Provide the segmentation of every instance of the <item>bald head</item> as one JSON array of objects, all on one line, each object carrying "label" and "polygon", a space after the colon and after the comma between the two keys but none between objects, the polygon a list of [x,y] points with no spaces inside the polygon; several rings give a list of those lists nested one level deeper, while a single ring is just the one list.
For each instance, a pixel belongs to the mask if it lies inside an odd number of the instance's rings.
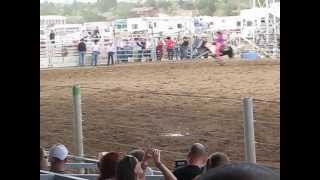
[{"label": "bald head", "polygon": [[190,147],[188,155],[190,157],[197,157],[201,156],[206,155],[206,150],[205,146],[199,143],[195,143]]}]

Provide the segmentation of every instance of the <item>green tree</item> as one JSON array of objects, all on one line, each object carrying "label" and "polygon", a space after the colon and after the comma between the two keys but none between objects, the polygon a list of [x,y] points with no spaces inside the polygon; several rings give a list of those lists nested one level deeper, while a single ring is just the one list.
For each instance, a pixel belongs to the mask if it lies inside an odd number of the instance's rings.
[{"label": "green tree", "polygon": [[40,15],[52,15],[59,14],[60,12],[58,7],[53,3],[52,3],[45,2],[41,4],[40,9]]},{"label": "green tree", "polygon": [[112,10],[113,15],[114,15],[118,18],[129,18],[131,15],[131,9],[135,8],[137,6],[133,3],[129,3],[121,2],[122,3],[118,3],[117,7]]},{"label": "green tree", "polygon": [[97,0],[96,4],[100,12],[106,12],[111,9],[116,7],[117,5],[117,0]]},{"label": "green tree", "polygon": [[162,9],[167,10],[174,4],[170,1],[162,0],[159,0],[157,4],[157,8],[158,7]]},{"label": "green tree", "polygon": [[146,0],[145,3],[146,7],[147,6],[157,7],[157,1],[155,0]]},{"label": "green tree", "polygon": [[207,15],[212,16],[215,12],[217,8],[216,9],[216,5],[217,1],[215,0],[197,0],[195,4],[197,9],[199,10],[200,14],[205,15]]},{"label": "green tree", "polygon": [[93,8],[92,9],[88,9],[81,12],[81,15],[85,21],[86,22],[102,21],[106,20],[105,19],[104,17],[99,15],[98,12],[98,10]]}]

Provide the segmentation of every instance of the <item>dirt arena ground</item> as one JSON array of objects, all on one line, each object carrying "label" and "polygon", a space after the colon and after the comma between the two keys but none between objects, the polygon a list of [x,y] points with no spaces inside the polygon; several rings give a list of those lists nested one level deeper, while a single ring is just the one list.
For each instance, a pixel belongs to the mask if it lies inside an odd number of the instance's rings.
[{"label": "dirt arena ground", "polygon": [[167,165],[172,168],[174,159],[184,158],[190,144],[197,142],[207,145],[210,152],[220,151],[225,153],[234,161],[244,160],[244,151],[242,105],[241,98],[245,96],[251,96],[255,98],[254,105],[255,128],[257,159],[258,163],[279,167],[280,163],[280,69],[279,60],[270,60],[248,61],[230,60],[223,67],[209,61],[193,62],[136,64],[122,64],[109,67],[104,66],[94,68],[90,67],[41,70],[41,79],[40,83],[41,95],[41,117],[40,142],[42,146],[46,147],[59,142],[64,144],[74,153],[72,141],[72,120],[73,116],[72,95],[72,85],[78,84],[81,86],[84,132],[84,140],[85,154],[89,156],[96,156],[98,152],[107,151],[120,151],[124,153],[136,147],[146,148],[151,147],[162,149],[162,157]]}]

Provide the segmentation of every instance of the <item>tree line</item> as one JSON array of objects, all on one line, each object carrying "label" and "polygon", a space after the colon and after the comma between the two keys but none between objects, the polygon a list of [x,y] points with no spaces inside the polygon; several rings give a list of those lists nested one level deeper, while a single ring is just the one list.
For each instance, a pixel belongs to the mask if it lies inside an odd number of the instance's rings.
[{"label": "tree line", "polygon": [[215,16],[213,15],[222,16],[238,15],[240,9],[249,8],[250,5],[248,0],[198,0],[194,1],[182,0],[173,1],[159,0],[146,0],[143,4],[142,1],[137,3],[117,2],[117,0],[98,0],[94,3],[84,3],[75,1],[71,4],[58,4],[46,2],[40,4],[40,15],[60,15],[67,16],[69,21],[71,21],[67,23],[77,23],[97,21],[103,21],[107,18],[125,18],[132,17],[130,10],[134,8],[141,7],[149,7],[151,6],[157,8],[160,12],[165,13],[170,15],[174,15],[179,14],[179,10],[196,10],[202,15]]}]

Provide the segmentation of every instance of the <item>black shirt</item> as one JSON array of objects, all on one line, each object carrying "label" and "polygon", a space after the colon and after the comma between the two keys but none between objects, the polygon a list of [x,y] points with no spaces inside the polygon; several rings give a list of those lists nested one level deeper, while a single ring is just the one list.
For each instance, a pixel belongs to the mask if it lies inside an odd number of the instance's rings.
[{"label": "black shirt", "polygon": [[187,41],[183,41],[182,46],[186,46],[185,47],[189,45],[189,42]]},{"label": "black shirt", "polygon": [[78,50],[81,51],[86,51],[86,44],[84,42],[80,42],[78,45]]},{"label": "black shirt", "polygon": [[200,167],[193,165],[188,165],[177,169],[172,173],[176,176],[177,180],[193,180],[197,175],[201,174],[202,171]]},{"label": "black shirt", "polygon": [[49,36],[50,36],[50,40],[54,40],[55,39],[55,35],[52,31]]}]

